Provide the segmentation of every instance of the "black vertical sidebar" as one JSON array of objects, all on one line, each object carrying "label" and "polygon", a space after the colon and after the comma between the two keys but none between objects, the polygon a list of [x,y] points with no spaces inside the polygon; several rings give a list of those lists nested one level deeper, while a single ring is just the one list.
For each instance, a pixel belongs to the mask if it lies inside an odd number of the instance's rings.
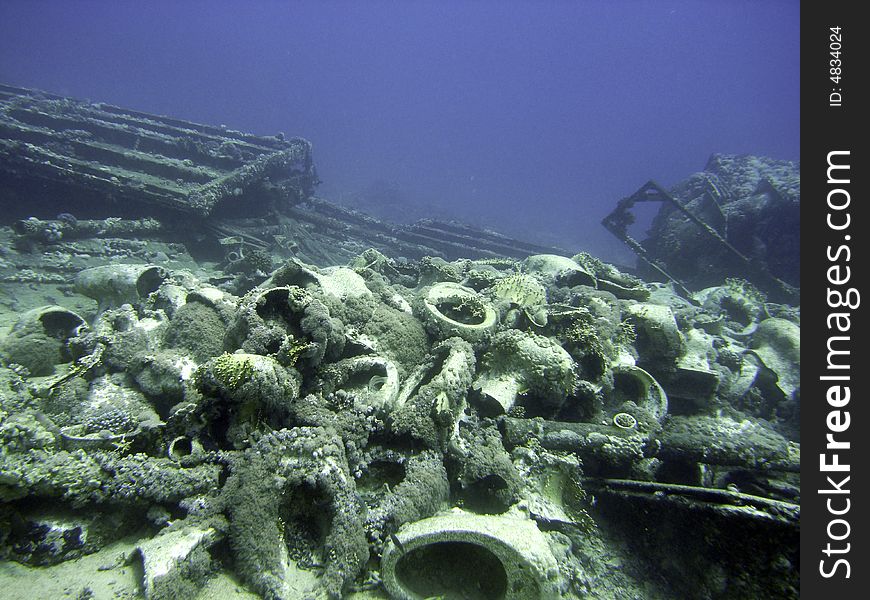
[{"label": "black vertical sidebar", "polygon": [[801,383],[801,598],[840,600],[866,598],[870,592],[870,539],[867,514],[870,509],[870,415],[867,393],[870,365],[864,345],[870,344],[865,325],[866,282],[870,252],[861,251],[870,239],[870,223],[867,216],[867,181],[870,176],[867,148],[868,118],[864,113],[870,111],[865,90],[870,57],[866,41],[870,34],[870,23],[858,16],[859,3],[804,1],[801,6],[801,277],[802,296],[801,333],[802,340]]}]

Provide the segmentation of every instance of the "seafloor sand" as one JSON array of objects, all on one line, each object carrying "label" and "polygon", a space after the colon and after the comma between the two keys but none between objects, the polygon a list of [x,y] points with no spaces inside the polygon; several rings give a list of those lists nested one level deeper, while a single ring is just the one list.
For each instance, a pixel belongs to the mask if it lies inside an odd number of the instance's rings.
[{"label": "seafloor sand", "polygon": [[[29,567],[10,561],[0,561],[0,598],[7,600],[61,599],[126,600],[144,598],[141,582],[141,572],[136,565],[136,561],[127,561],[139,541],[136,537],[129,537],[109,545],[97,553],[61,563],[51,567]],[[257,600],[260,596],[250,592],[230,573],[222,571],[212,576],[196,597],[184,600]],[[380,592],[360,592],[346,595],[349,600],[382,600],[388,597]]]},{"label": "seafloor sand", "polygon": [[[115,542],[97,553],[49,567],[31,567],[8,561],[0,562],[0,588],[3,598],[9,600],[21,600],[63,598],[106,600],[111,599],[117,600],[143,598],[140,579],[141,573],[128,559],[137,544],[136,537]],[[255,599],[259,596],[244,590],[243,586],[224,573],[211,578],[208,585],[196,598],[203,599]]]}]

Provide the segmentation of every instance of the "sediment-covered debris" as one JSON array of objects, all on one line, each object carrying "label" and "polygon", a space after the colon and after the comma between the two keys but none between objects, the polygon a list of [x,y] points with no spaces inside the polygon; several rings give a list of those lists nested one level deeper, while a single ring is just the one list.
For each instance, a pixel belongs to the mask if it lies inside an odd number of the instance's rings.
[{"label": "sediment-covered debris", "polygon": [[[129,560],[144,564],[143,593],[156,598],[196,586],[220,568],[231,568],[252,590],[266,598],[341,598],[363,589],[378,589],[396,599],[461,594],[468,598],[683,597],[695,584],[710,590],[709,570],[719,568],[726,592],[757,597],[798,584],[796,570],[771,575],[756,560],[717,566],[713,556],[666,560],[632,543],[619,515],[635,525],[667,495],[666,524],[648,515],[644,528],[668,527],[671,536],[698,534],[681,526],[683,512],[705,528],[705,539],[725,534],[732,519],[775,530],[779,546],[762,550],[772,560],[795,561],[798,547],[790,543],[798,512],[799,311],[772,303],[748,283],[731,280],[705,290],[690,303],[668,285],[643,282],[589,256],[536,256],[523,260],[396,261],[370,248],[342,265],[325,268],[289,258],[252,290],[237,295],[220,279],[177,267],[113,264],[82,272],[69,293],[91,296],[81,314],[53,304],[22,314],[0,342],[0,551],[8,560],[56,562],[98,550],[113,538],[88,517],[114,507],[125,528],[143,530],[144,539]],[[488,572],[444,579],[438,573],[471,560],[489,564]],[[52,545],[43,556],[25,549],[33,539],[81,540],[75,549]],[[63,519],[43,510],[46,502],[64,508]],[[616,565],[631,560],[636,567],[622,572]]]}]

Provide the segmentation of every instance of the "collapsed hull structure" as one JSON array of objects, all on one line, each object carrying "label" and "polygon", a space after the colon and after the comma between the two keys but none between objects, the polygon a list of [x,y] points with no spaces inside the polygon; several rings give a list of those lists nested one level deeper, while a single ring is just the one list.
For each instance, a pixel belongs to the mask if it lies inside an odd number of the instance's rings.
[{"label": "collapsed hull structure", "polygon": [[[185,228],[177,235],[188,238],[192,229],[200,229],[205,237],[241,236],[255,246],[284,246],[288,253],[320,264],[345,262],[359,246],[377,248],[398,256],[417,258],[428,255],[446,258],[521,257],[555,250],[457,223],[426,220],[407,226],[387,223],[314,196],[318,180],[310,142],[303,139],[256,135],[103,104],[85,102],[32,90],[0,84],[0,213],[3,219],[39,218],[47,221],[62,213],[89,219],[150,217],[167,223],[161,230],[162,237],[172,236],[171,222],[182,219]],[[343,246],[354,250],[338,252]]]}]

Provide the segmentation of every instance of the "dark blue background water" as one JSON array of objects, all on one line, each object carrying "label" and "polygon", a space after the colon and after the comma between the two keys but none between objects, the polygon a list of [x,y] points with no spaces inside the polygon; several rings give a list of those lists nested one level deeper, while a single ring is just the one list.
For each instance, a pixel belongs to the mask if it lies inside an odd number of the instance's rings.
[{"label": "dark blue background water", "polygon": [[392,197],[440,215],[453,215],[530,239],[557,243],[571,250],[586,249],[617,260],[628,256],[598,223],[617,201],[652,177],[667,186],[702,168],[711,152],[752,153],[793,160],[799,158],[799,3],[795,1],[419,2],[220,2],[22,1],[0,0],[0,81],[263,134],[301,135],[314,142],[324,197],[348,202],[367,189],[387,189]]}]

